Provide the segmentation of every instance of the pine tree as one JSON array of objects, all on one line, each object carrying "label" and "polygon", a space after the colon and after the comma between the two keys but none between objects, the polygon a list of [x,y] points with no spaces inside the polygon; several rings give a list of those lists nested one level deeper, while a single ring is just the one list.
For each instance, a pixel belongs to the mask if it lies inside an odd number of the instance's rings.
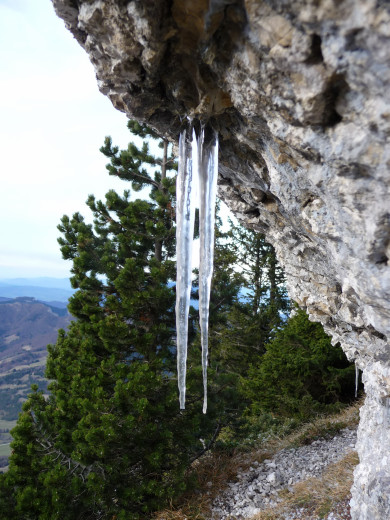
[{"label": "pine tree", "polygon": [[285,320],[289,311],[289,302],[285,286],[284,274],[276,258],[273,246],[266,242],[263,235],[253,230],[247,229],[230,221],[229,238],[229,247],[236,260],[236,269],[240,271],[242,283],[239,300],[230,307],[226,319],[228,323],[221,342],[221,352],[224,352],[225,362],[234,371],[242,376],[246,374],[250,364],[257,361],[265,352],[265,347]]},{"label": "pine tree", "polygon": [[241,394],[251,402],[249,414],[256,417],[268,412],[280,417],[294,417],[302,421],[318,413],[333,413],[354,399],[354,367],[347,359],[340,346],[332,346],[330,338],[319,323],[310,322],[306,313],[296,307],[293,315],[276,333],[274,338],[266,347],[266,353],[258,361],[252,365],[246,378],[241,378]]},{"label": "pine tree", "polygon": [[[49,399],[35,390],[23,407],[23,411],[13,432],[14,440],[9,472],[0,482],[1,492],[5,499],[0,506],[0,517],[9,519],[70,520],[89,518],[127,520],[145,517],[184,488],[184,474],[191,461],[203,451],[203,443],[210,444],[216,431],[215,414],[205,417],[201,412],[201,392],[189,381],[187,410],[181,414],[178,407],[175,350],[175,295],[172,281],[175,277],[174,178],[176,163],[168,142],[161,140],[162,157],[152,156],[146,141],[141,148],[132,143],[122,152],[107,138],[101,150],[110,160],[108,173],[131,183],[133,191],[150,188],[149,200],[131,200],[128,190],[122,196],[110,190],[104,202],[89,196],[87,204],[94,217],[94,225],[88,224],[79,213],[63,217],[59,229],[62,235],[59,241],[63,257],[72,262],[72,285],[77,291],[70,300],[69,309],[75,318],[67,331],[60,331],[56,345],[49,346],[46,374],[51,381]],[[151,130],[134,122],[129,122],[130,131],[142,137],[156,137]]]}]

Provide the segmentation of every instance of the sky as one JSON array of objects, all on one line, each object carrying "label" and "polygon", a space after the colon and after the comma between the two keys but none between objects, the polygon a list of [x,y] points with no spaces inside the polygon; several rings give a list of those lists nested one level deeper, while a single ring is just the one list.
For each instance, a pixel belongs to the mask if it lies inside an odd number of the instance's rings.
[{"label": "sky", "polygon": [[50,0],[0,0],[0,240],[0,278],[49,276],[69,277],[70,263],[62,260],[57,241],[59,234],[57,226],[63,214],[71,215],[78,211],[87,217],[89,210],[84,203],[90,193],[101,199],[110,188],[121,192],[128,187],[125,183],[109,176],[105,168],[108,159],[98,151],[106,135],[112,135],[113,143],[125,148],[131,137],[126,127],[127,117],[112,107],[111,101],[99,92],[93,68],[87,55],[56,15]]}]

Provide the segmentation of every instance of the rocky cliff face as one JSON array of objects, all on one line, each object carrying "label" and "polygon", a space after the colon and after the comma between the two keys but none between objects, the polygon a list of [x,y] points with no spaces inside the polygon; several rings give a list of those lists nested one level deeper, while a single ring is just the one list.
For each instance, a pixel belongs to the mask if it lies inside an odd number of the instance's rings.
[{"label": "rocky cliff face", "polygon": [[290,295],[342,345],[349,359],[355,360],[362,371],[367,397],[361,415],[358,443],[360,459],[353,489],[352,512],[354,520],[390,519],[390,355],[387,337],[390,331],[390,210],[389,189],[390,149],[387,145],[390,133],[390,3],[378,0],[176,0],[53,0],[54,8],[89,55],[95,67],[100,90],[110,98],[114,106],[176,141],[185,117],[206,121],[220,133],[220,161],[219,194],[243,222],[265,233],[275,247],[287,274]]}]

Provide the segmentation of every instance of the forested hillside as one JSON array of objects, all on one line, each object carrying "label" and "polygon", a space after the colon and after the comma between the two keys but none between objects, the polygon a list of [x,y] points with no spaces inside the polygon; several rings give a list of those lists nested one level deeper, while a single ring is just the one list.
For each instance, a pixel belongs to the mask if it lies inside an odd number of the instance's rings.
[{"label": "forested hillside", "polygon": [[44,377],[44,372],[47,355],[47,344],[55,342],[59,328],[68,328],[71,318],[66,309],[61,309],[36,301],[32,298],[20,297],[15,299],[0,302],[0,419],[7,420],[16,420],[21,408],[21,404],[26,398],[31,389],[31,384],[37,383],[41,389],[47,389]]},{"label": "forested hillside", "polygon": [[[30,297],[18,297],[14,299],[0,298],[0,472],[7,464],[7,457],[10,452],[9,444],[11,440],[10,430],[14,427],[23,404],[27,399],[33,384],[37,385],[40,390],[47,393],[47,381],[44,375],[47,355],[47,344],[55,342],[60,328],[67,328],[71,320],[64,303],[59,302],[60,307],[37,301]],[[24,286],[14,287],[18,289],[18,294],[23,294]]]}]

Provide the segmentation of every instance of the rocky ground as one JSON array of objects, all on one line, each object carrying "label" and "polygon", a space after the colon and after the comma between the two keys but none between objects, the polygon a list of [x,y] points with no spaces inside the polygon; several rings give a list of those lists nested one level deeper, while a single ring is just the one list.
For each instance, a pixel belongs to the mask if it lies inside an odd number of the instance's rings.
[{"label": "rocky ground", "polygon": [[[329,465],[338,462],[350,452],[354,451],[356,440],[356,430],[352,428],[346,428],[332,438],[315,440],[309,445],[296,448],[282,449],[271,459],[265,460],[261,463],[255,462],[247,471],[238,473],[236,482],[230,482],[224,492],[215,499],[212,506],[212,520],[239,519],[249,519],[261,511],[270,507],[275,506],[282,500],[279,494],[282,490],[292,491],[295,484],[306,480],[312,477],[319,477]],[[344,520],[350,519],[348,501],[344,501],[337,510],[333,510],[326,516],[326,520]],[[286,520],[295,520],[302,519],[309,520],[319,518],[315,516],[308,516],[307,510],[297,509],[281,514],[278,518]]]}]

